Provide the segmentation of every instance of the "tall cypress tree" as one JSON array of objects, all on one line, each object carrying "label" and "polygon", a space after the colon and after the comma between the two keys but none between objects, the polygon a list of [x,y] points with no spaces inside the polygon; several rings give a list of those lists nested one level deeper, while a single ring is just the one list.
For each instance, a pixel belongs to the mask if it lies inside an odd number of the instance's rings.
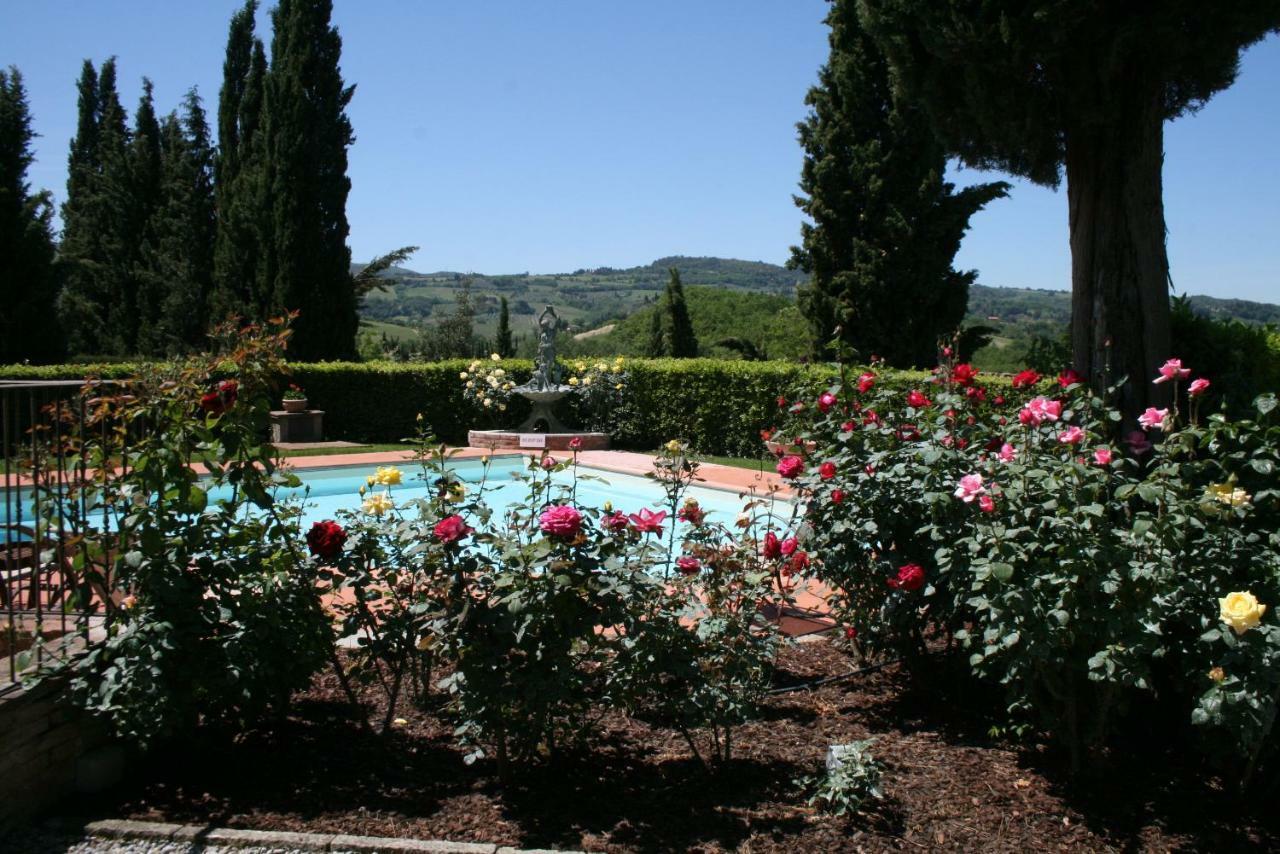
[{"label": "tall cypress tree", "polygon": [[350,269],[350,251],[346,243],[349,229],[345,211],[350,182],[347,176],[347,147],[355,140],[345,109],[355,89],[344,84],[339,67],[342,40],[331,22],[331,0],[282,0],[273,13],[272,59],[265,89],[263,131],[265,135],[271,209],[270,242],[263,256],[267,263],[266,280],[272,287],[275,308],[301,311],[290,346],[291,358],[306,360],[354,357],[358,323],[357,300]]},{"label": "tall cypress tree", "polygon": [[509,308],[507,299],[504,295],[500,300],[499,316],[495,342],[495,351],[504,358],[511,358],[515,353],[510,323]]},{"label": "tall cypress tree", "polygon": [[678,270],[673,267],[668,271],[670,276],[665,295],[665,320],[663,328],[666,349],[670,356],[678,358],[690,358],[698,356],[698,344],[689,315],[681,280]]},{"label": "tall cypress tree", "polygon": [[971,216],[988,202],[1007,193],[1007,183],[982,184],[959,191],[943,180],[946,152],[919,109],[893,98],[886,61],[861,25],[854,0],[833,0],[828,16],[830,54],[806,100],[812,112],[797,127],[805,156],[797,205],[813,222],[802,224],[802,246],[792,248],[791,265],[809,273],[810,281],[799,291],[800,305],[810,325],[812,351],[820,358],[833,355],[829,345],[835,338],[864,358],[877,354],[898,367],[933,365],[938,337],[954,330],[962,322],[975,273],[954,271],[952,263]]},{"label": "tall cypress tree", "polygon": [[28,101],[20,72],[12,66],[8,71],[0,69],[0,362],[53,361],[61,356],[61,332],[56,320],[57,278],[54,266],[54,249],[52,228],[53,204],[48,191],[32,193],[27,182],[27,172],[33,161],[30,144],[34,138]]},{"label": "tall cypress tree", "polygon": [[215,168],[216,227],[213,288],[208,300],[210,313],[216,320],[232,314],[261,319],[270,311],[270,288],[260,267],[268,242],[269,205],[266,195],[265,141],[261,132],[267,63],[263,43],[254,36],[257,0],[246,0],[244,7],[231,18],[218,109],[218,149]]},{"label": "tall cypress tree", "polygon": [[62,319],[70,351],[83,354],[126,355],[132,349],[136,328],[129,286],[137,240],[132,231],[133,186],[130,174],[129,133],[117,92],[115,62],[112,57],[96,72],[86,59],[79,83],[79,114],[76,136],[71,142],[67,199],[63,208],[63,236],[59,254],[66,267],[66,282],[61,303]]},{"label": "tall cypress tree", "polygon": [[643,350],[643,356],[650,358],[658,358],[668,355],[667,346],[664,330],[664,305],[659,301],[655,301],[651,311],[649,332]]},{"label": "tall cypress tree", "polygon": [[164,351],[158,329],[160,309],[168,283],[150,274],[149,265],[156,250],[157,230],[162,227],[156,220],[160,213],[162,176],[161,129],[155,112],[153,85],[150,79],[143,77],[143,94],[134,115],[134,127],[130,145],[128,174],[130,180],[131,198],[126,209],[119,212],[128,218],[129,274],[125,283],[128,319],[133,328],[124,351],[155,355]]},{"label": "tall cypress tree", "polygon": [[1113,3],[1106,0],[1029,4],[1021,0],[974,0],[962,4],[927,0],[861,0],[862,18],[887,54],[901,93],[921,103],[950,149],[970,165],[1004,170],[1044,185],[1057,186],[1065,171],[1072,264],[1074,368],[1102,385],[1109,365],[1113,381],[1127,374],[1124,405],[1130,416],[1166,399],[1168,385],[1153,385],[1145,379],[1170,355],[1169,273],[1162,194],[1163,123],[1195,110],[1235,80],[1242,49],[1280,28],[1280,5],[1273,0],[1241,0],[1223,5],[1194,0],[1165,0],[1159,3]]},{"label": "tall cypress tree", "polygon": [[150,291],[159,295],[147,345],[148,352],[163,354],[195,350],[203,344],[208,320],[205,308],[212,282],[214,232],[213,155],[208,124],[198,92],[192,88],[184,99],[182,120],[173,112],[162,123],[162,169],[160,209],[155,217],[147,262]]}]

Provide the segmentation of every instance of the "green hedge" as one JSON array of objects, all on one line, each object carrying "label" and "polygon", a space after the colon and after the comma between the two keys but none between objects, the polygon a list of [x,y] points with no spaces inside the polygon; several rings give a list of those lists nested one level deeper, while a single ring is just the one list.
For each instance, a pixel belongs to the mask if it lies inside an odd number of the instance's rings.
[{"label": "green hedge", "polygon": [[[813,366],[787,362],[752,362],[706,359],[628,360],[628,379],[622,402],[589,419],[580,412],[580,422],[599,421],[612,435],[615,447],[647,451],[674,437],[682,438],[704,454],[754,457],[760,450],[759,431],[779,421],[776,398],[804,385],[815,393],[834,379],[837,370],[829,365]],[[327,438],[366,442],[395,442],[414,434],[419,412],[439,438],[452,443],[464,442],[469,428],[496,426],[464,401],[459,373],[468,369],[466,359],[427,363],[294,363],[289,380],[305,388],[311,407],[325,411],[325,430]],[[111,378],[128,377],[138,365],[123,363],[110,365],[0,366],[0,379],[72,379],[91,374]],[[921,386],[929,376],[920,372],[889,372],[880,381],[904,388]],[[528,360],[506,360],[503,365],[517,383],[527,380],[533,368]],[[504,415],[504,424],[518,424],[526,412],[516,401]],[[1002,377],[983,377],[992,384],[1007,384]],[[564,412],[571,420],[578,409],[571,403]]]}]

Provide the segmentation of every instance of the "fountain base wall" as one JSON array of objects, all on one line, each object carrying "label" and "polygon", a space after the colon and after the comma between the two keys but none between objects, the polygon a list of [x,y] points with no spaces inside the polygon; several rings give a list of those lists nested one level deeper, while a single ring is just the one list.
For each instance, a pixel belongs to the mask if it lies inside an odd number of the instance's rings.
[{"label": "fountain base wall", "polygon": [[468,443],[471,447],[495,450],[528,450],[533,451],[544,450],[568,451],[570,443],[574,438],[582,440],[580,450],[607,450],[610,446],[610,438],[608,434],[595,432],[524,432],[509,430],[471,430],[468,434]]}]

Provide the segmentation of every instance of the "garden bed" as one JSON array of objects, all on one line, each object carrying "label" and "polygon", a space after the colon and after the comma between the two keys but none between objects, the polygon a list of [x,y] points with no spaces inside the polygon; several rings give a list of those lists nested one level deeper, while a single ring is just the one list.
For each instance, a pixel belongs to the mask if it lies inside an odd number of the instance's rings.
[{"label": "garden bed", "polygon": [[[1061,756],[1041,744],[1004,742],[988,736],[993,719],[977,697],[960,697],[937,681],[923,686],[894,665],[853,679],[771,697],[758,721],[739,729],[732,766],[712,778],[704,774],[677,733],[611,714],[602,720],[600,739],[580,755],[562,756],[519,774],[516,786],[501,792],[486,761],[465,766],[448,722],[429,710],[403,709],[406,722],[385,739],[359,729],[330,672],[297,698],[290,716],[270,729],[243,734],[230,749],[216,737],[188,742],[143,774],[147,780],[120,791],[116,801],[91,814],[250,828],[428,838],[607,851],[1055,850],[1220,850],[1275,847],[1277,829],[1249,816],[1262,814],[1193,762],[1174,740],[1160,749],[1145,745],[1071,781]],[[859,817],[835,818],[812,810],[798,778],[816,774],[828,744],[871,737],[885,767],[885,798]],[[780,656],[777,685],[794,685],[849,672],[855,663],[832,643],[790,645]]]}]

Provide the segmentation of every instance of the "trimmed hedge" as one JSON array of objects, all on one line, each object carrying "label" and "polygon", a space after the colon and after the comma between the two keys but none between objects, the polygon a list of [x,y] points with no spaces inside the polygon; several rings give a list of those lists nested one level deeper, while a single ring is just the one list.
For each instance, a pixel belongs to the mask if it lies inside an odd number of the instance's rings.
[{"label": "trimmed hedge", "polygon": [[[615,447],[648,451],[677,436],[703,454],[751,457],[761,452],[760,430],[780,421],[776,399],[804,386],[814,395],[834,380],[838,369],[829,365],[804,365],[788,362],[753,362],[707,359],[627,360],[628,377],[622,403],[603,412],[587,413],[572,402],[562,411],[570,423],[599,422],[612,436]],[[305,388],[311,407],[325,411],[325,430],[328,438],[365,442],[395,442],[415,434],[419,412],[439,438],[450,443],[464,443],[468,429],[495,426],[463,399],[460,373],[468,369],[468,359],[426,363],[296,363],[288,380]],[[75,379],[89,374],[110,378],[125,378],[137,370],[137,364],[121,363],[108,365],[0,366],[0,379]],[[884,372],[880,383],[907,388],[922,387],[929,379],[927,372]],[[532,371],[531,361],[510,359],[502,364],[516,383],[527,381]],[[519,424],[527,410],[515,399],[503,417],[503,424]],[[983,375],[988,385],[1007,386],[1007,378]]]}]

